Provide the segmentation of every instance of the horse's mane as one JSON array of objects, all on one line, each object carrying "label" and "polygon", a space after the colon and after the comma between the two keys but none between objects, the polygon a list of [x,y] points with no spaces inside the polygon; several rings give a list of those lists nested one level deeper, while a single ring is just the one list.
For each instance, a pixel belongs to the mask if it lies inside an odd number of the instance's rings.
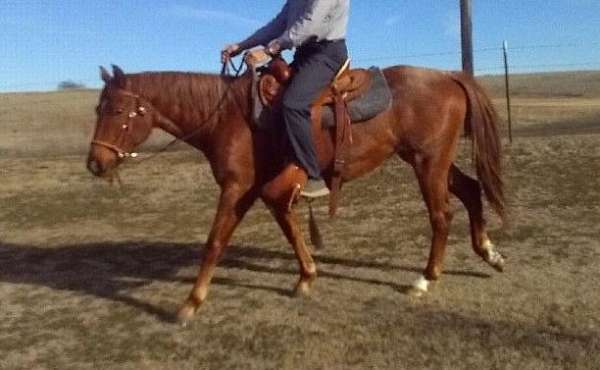
[{"label": "horse's mane", "polygon": [[202,124],[207,129],[212,129],[219,121],[220,115],[229,109],[224,109],[229,103],[234,102],[238,107],[234,109],[246,110],[249,106],[249,87],[250,79],[245,76],[237,78],[212,74],[184,72],[145,72],[127,75],[129,89],[148,100],[166,115],[175,120],[196,125]]}]

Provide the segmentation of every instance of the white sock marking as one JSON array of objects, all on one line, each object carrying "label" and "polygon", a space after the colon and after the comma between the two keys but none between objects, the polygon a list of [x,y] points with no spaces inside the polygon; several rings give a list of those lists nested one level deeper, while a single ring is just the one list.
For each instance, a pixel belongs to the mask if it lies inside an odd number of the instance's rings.
[{"label": "white sock marking", "polygon": [[429,291],[428,290],[428,287],[430,283],[424,276],[420,276],[413,284],[413,287],[418,290],[425,292]]}]

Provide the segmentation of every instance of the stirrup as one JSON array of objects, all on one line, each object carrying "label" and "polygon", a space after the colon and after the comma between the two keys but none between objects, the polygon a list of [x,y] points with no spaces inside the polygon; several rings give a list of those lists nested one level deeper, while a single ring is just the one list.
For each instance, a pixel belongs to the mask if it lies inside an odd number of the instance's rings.
[{"label": "stirrup", "polygon": [[[302,196],[306,198],[312,199],[326,196],[330,194],[330,191],[323,180],[308,180],[308,181],[301,193]],[[319,185],[319,187],[315,189],[311,189],[312,185]]]}]

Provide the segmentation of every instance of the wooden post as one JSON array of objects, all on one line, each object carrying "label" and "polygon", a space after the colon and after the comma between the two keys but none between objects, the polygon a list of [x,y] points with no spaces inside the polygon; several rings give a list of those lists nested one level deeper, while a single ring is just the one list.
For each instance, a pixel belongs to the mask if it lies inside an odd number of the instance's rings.
[{"label": "wooden post", "polygon": [[461,29],[462,51],[462,58],[463,70],[471,75],[474,75],[473,51],[472,26],[471,9],[472,11],[471,0],[460,0],[461,16]]},{"label": "wooden post", "polygon": [[509,76],[508,53],[508,44],[506,40],[503,43],[503,51],[505,71],[505,86],[507,106],[508,124],[509,141],[511,144],[513,140],[512,131],[512,127],[511,106],[510,93]]}]

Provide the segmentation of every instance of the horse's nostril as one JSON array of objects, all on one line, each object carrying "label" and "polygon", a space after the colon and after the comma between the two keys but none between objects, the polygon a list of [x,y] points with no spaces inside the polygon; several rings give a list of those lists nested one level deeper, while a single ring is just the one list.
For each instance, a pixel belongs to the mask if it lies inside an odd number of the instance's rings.
[{"label": "horse's nostril", "polygon": [[91,160],[89,161],[87,166],[89,171],[93,173],[94,175],[98,175],[101,171],[100,167],[96,161],[95,160]]}]

